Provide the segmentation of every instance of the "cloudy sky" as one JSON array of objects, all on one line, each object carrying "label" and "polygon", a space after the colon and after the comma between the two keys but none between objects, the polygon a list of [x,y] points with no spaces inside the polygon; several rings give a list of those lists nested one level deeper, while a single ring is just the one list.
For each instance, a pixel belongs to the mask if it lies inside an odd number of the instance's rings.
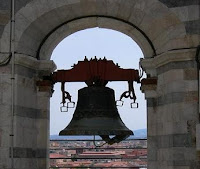
[{"label": "cloudy sky", "polygon": [[[71,69],[73,65],[79,61],[83,60],[86,55],[88,59],[89,58],[94,58],[95,55],[98,58],[102,58],[105,56],[108,60],[112,60],[116,63],[118,63],[121,68],[128,68],[139,69],[139,59],[143,58],[143,54],[141,50],[137,44],[129,37],[119,32],[106,29],[94,28],[77,32],[69,36],[59,43],[55,49],[53,53],[51,58],[56,64],[58,69]],[[146,128],[147,123],[146,114],[146,102],[144,98],[144,94],[140,90],[140,84],[134,83],[135,90],[139,107],[138,109],[130,109],[130,103],[131,103],[129,99],[124,99],[125,102],[123,107],[117,107],[122,120],[129,129],[134,130]],[[60,112],[61,100],[61,94],[60,83],[57,83],[54,88],[55,91],[51,99],[50,116],[50,134],[57,134],[63,129],[64,129],[71,120],[75,109],[71,109],[67,112]],[[115,99],[118,100],[121,94],[128,89],[128,82],[109,82],[107,86],[115,90]],[[66,83],[65,89],[71,94],[73,101],[77,102],[77,98],[78,90],[86,86],[85,83],[80,83],[74,82],[72,83]]]}]

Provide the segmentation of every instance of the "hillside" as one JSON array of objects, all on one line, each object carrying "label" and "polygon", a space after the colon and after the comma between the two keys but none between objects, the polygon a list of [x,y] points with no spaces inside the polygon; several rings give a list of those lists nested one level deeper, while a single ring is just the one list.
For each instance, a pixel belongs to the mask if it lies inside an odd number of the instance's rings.
[{"label": "hillside", "polygon": [[[82,140],[93,139],[93,136],[62,136],[54,135],[50,135],[50,139],[53,140],[65,139],[72,140]],[[134,136],[130,136],[129,139],[140,138],[147,138],[147,129],[141,129],[137,130],[132,131],[134,132]],[[97,139],[99,139],[98,135],[96,138]]]}]

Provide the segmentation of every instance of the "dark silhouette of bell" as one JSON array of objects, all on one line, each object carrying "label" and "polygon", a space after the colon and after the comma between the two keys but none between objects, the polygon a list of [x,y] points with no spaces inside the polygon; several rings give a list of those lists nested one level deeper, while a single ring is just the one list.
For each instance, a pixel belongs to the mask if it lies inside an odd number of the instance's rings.
[{"label": "dark silhouette of bell", "polygon": [[[60,131],[59,135],[97,135],[101,136],[103,140],[110,144],[117,143],[127,138],[128,136],[133,135],[132,131],[128,129],[122,121],[117,110],[115,100],[114,94],[114,90],[106,87],[89,86],[91,87],[86,87],[78,91],[78,100],[75,112],[71,121],[67,127],[64,130]],[[115,136],[112,138],[108,137],[110,136]]]}]

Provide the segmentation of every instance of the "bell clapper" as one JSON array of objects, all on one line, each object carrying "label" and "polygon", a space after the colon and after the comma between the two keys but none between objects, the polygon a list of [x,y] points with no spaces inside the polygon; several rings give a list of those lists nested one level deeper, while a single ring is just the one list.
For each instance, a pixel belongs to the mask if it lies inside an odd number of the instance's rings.
[{"label": "bell clapper", "polygon": [[99,148],[105,145],[106,143],[107,145],[107,142],[103,143],[104,144],[98,145],[96,143],[95,136],[94,134],[94,138],[93,143],[95,147],[95,148]]},{"label": "bell clapper", "polygon": [[95,148],[99,148],[105,145],[106,144],[113,145],[113,144],[121,142],[123,140],[124,140],[130,136],[128,135],[117,135],[112,138],[109,137],[109,135],[100,135],[100,137],[101,137],[103,141],[104,141],[106,142],[100,145],[97,145],[95,141],[96,141],[95,138],[95,134],[94,137],[93,143],[95,147]]},{"label": "bell clapper", "polygon": [[131,135],[117,135],[111,138],[110,139],[109,135],[100,135],[100,136],[102,139],[104,141],[108,144],[110,145],[121,142],[123,140],[124,140],[130,136]]}]

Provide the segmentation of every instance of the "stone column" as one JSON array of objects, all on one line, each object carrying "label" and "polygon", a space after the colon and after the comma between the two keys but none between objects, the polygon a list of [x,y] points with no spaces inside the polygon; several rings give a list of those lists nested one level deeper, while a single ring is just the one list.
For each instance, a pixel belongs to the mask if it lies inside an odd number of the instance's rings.
[{"label": "stone column", "polygon": [[[10,148],[9,150],[10,145],[11,123],[11,67],[10,65],[6,65],[8,66],[0,67],[0,168],[5,169],[10,168],[10,163],[9,154]],[[5,56],[0,56],[3,57]]]},{"label": "stone column", "polygon": [[[49,75],[53,70],[55,66],[52,61],[39,61],[34,58],[26,56],[20,55],[16,55],[15,66],[15,78],[14,82],[15,86],[14,103],[14,125],[13,123],[14,130],[14,134],[13,138],[14,142],[13,154],[14,158],[14,169],[43,169],[48,168],[48,163],[49,131],[49,102],[51,94],[50,88],[46,88],[42,90],[36,85],[39,78],[43,75]],[[5,169],[10,169],[11,167],[10,148],[11,150],[11,139],[10,135],[11,131],[11,87],[10,72],[11,66],[9,65],[0,69],[0,84],[1,88],[0,101],[0,157],[0,168]]]},{"label": "stone column", "polygon": [[[38,152],[37,156],[38,168],[45,169],[45,168],[48,169],[49,167],[49,153],[50,137],[49,139],[50,133],[50,97],[52,96],[53,88],[53,87],[50,82],[46,84],[41,86],[37,83],[37,102],[38,108],[40,111],[40,118],[37,119],[36,124],[37,132],[38,130],[37,137],[37,146]],[[40,70],[39,75],[39,77],[48,76],[50,72],[45,70]]]},{"label": "stone column", "polygon": [[147,132],[148,136],[147,140],[148,158],[148,168],[154,169],[156,165],[157,166],[155,159],[157,158],[157,155],[158,147],[155,140],[153,140],[151,136],[155,136],[156,132],[156,127],[153,121],[157,119],[156,109],[151,107],[151,99],[153,99],[157,97],[157,91],[156,93],[157,85],[157,78],[155,77],[151,77],[149,78],[143,79],[141,83],[142,83],[141,90],[144,94],[145,92],[145,98],[147,101]]},{"label": "stone column", "polygon": [[197,69],[195,58],[195,50],[183,50],[179,51],[173,51],[163,54],[152,59],[145,59],[141,62],[149,77],[157,77],[157,86],[152,93],[146,89],[144,84],[143,89],[146,95],[148,111],[147,113],[148,119],[148,169],[196,169],[200,168],[197,152],[196,139],[196,127],[199,123],[198,102],[198,92]]}]

